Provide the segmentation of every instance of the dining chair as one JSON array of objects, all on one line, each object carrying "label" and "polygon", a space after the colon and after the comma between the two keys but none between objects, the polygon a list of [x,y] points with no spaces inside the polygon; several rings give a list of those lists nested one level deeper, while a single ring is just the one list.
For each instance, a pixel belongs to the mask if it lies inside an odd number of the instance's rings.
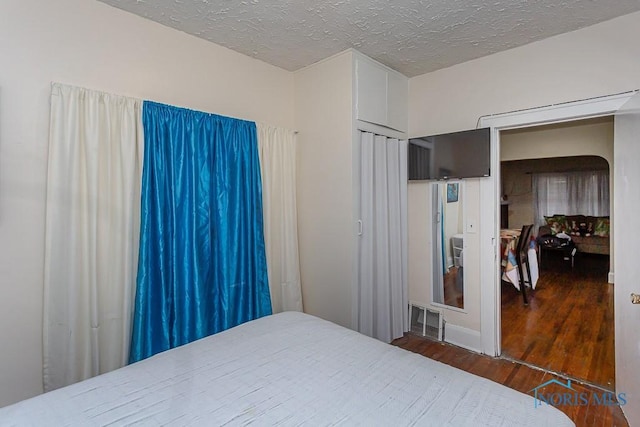
[{"label": "dining chair", "polygon": [[[528,301],[526,287],[526,283],[531,284],[531,271],[528,257],[528,253],[533,225],[533,224],[529,225],[523,225],[520,235],[518,239],[515,252],[521,293],[522,293],[524,305],[528,305]],[[524,268],[526,268],[527,275],[525,279]]]}]

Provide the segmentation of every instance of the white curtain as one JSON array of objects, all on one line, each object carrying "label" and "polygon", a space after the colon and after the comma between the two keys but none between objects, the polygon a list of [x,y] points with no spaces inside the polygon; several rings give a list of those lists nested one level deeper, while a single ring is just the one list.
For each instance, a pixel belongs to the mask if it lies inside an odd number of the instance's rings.
[{"label": "white curtain", "polygon": [[610,207],[609,184],[609,171],[601,170],[597,171],[586,171],[558,173],[547,173],[533,174],[532,179],[534,211],[534,220],[538,226],[544,224],[544,216],[551,216],[556,214],[598,216],[608,216]]},{"label": "white curtain", "polygon": [[296,134],[292,131],[257,123],[259,154],[262,179],[263,199],[264,230],[269,279],[273,312],[292,311],[303,311],[299,263],[296,200]]},{"label": "white curtain", "polygon": [[52,84],[46,213],[43,338],[44,352],[44,386],[46,392],[123,366],[128,360],[138,252],[140,191],[143,144],[141,118],[141,101],[58,84]]},{"label": "white curtain", "polygon": [[447,271],[446,261],[445,238],[445,232],[444,234],[446,216],[444,213],[444,206],[446,194],[446,183],[431,183],[432,193],[432,211],[435,216],[432,221],[432,236],[435,236],[432,258],[432,272],[433,276],[432,285],[432,296],[434,302],[445,303],[444,284],[444,276]]},{"label": "white curtain", "polygon": [[360,158],[360,181],[359,208],[362,231],[358,238],[357,276],[354,293],[354,321],[357,331],[386,342],[401,337],[408,330],[407,241],[407,142],[361,131],[359,144]]}]

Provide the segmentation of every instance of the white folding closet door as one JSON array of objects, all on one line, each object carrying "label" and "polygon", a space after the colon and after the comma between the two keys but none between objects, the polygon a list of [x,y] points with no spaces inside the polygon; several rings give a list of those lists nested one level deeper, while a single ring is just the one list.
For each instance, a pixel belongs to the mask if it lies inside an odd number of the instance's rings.
[{"label": "white folding closet door", "polygon": [[402,336],[408,328],[407,310],[408,306],[407,271],[407,142],[363,132],[360,135],[360,182],[359,207],[362,232],[358,237],[358,258],[355,305],[357,328],[360,332],[386,342]]},{"label": "white folding closet door", "polygon": [[361,231],[358,237],[358,260],[356,285],[357,289],[354,300],[356,315],[356,329],[363,334],[374,337],[374,317],[375,306],[374,289],[374,266],[373,259],[375,253],[373,227],[375,218],[374,177],[374,137],[372,133],[360,132],[360,173],[359,206],[361,226]]}]

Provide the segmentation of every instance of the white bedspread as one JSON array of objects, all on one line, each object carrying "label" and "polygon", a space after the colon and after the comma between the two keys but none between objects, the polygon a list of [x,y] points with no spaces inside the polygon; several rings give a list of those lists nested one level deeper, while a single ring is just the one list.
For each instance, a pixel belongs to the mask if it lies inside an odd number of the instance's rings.
[{"label": "white bedspread", "polygon": [[572,422],[561,412],[545,405],[535,408],[533,398],[493,382],[364,336],[326,321],[299,313],[288,312],[260,319],[109,373],[0,409],[0,425],[38,426],[123,425],[327,425],[372,425],[497,426],[572,426]]}]

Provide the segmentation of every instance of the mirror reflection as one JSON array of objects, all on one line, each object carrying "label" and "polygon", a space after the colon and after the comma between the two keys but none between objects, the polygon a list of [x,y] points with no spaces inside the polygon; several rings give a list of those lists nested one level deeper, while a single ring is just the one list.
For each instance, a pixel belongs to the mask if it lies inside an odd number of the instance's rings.
[{"label": "mirror reflection", "polygon": [[462,309],[464,308],[464,225],[463,202],[463,182],[457,181],[442,182],[432,183],[433,222],[432,229],[433,276],[432,296],[433,302]]}]

